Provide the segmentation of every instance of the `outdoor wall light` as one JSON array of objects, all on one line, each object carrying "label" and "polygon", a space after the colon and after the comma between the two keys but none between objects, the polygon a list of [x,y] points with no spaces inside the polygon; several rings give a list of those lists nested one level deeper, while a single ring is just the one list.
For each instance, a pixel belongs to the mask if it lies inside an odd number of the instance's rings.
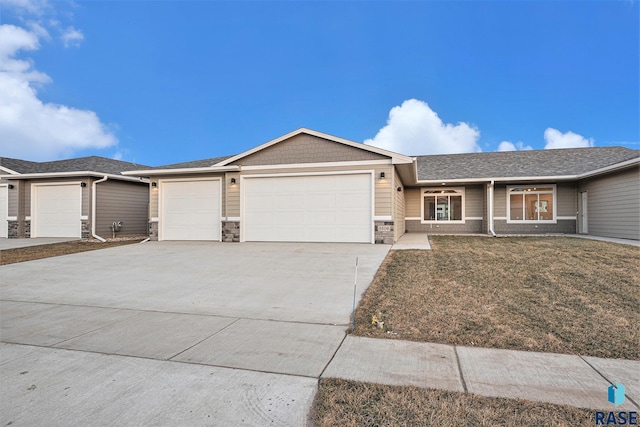
[{"label": "outdoor wall light", "polygon": [[385,172],[381,172],[380,175],[380,179],[384,179],[385,177]]},{"label": "outdoor wall light", "polygon": [[236,184],[236,180],[235,178],[231,178],[230,181],[230,182],[232,185]]},{"label": "outdoor wall light", "polygon": [[397,191],[400,192],[402,192],[402,187],[397,187]]},{"label": "outdoor wall light", "polygon": [[13,189],[14,187],[14,185],[10,184],[8,185],[8,189]]},{"label": "outdoor wall light", "polygon": [[81,182],[80,185],[82,188],[86,187],[86,183],[85,182]]},{"label": "outdoor wall light", "polygon": [[153,188],[157,187],[157,183],[156,182],[152,182],[151,185]]}]

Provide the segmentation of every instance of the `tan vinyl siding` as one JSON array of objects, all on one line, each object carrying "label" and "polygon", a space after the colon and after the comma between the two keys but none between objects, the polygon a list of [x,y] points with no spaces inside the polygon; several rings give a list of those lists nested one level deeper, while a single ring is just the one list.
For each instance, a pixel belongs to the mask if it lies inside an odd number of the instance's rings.
[{"label": "tan vinyl siding", "polygon": [[96,233],[103,237],[112,237],[111,225],[115,221],[123,221],[122,231],[115,235],[147,235],[149,193],[147,184],[128,183],[128,182],[109,180],[96,185]]},{"label": "tan vinyl siding", "polygon": [[636,167],[628,170],[605,176],[593,178],[580,183],[578,191],[587,191],[587,207],[588,234],[606,237],[640,239],[640,168]]},{"label": "tan vinyl siding", "polygon": [[[404,187],[402,182],[399,176],[394,169],[394,184],[392,189],[394,196],[394,240],[397,241],[405,232],[405,208]],[[399,187],[402,191],[398,191]]]},{"label": "tan vinyl siding", "polygon": [[[226,173],[226,184],[222,187],[226,187],[226,209],[223,209],[223,216],[230,217],[240,217],[240,173]],[[237,184],[231,184],[230,182],[231,178],[235,178]]]},{"label": "tan vinyl siding", "polygon": [[17,217],[19,214],[19,204],[21,189],[24,185],[21,181],[12,181],[11,184],[15,187],[8,190],[8,216],[13,217]]},{"label": "tan vinyl siding", "polygon": [[493,208],[494,217],[500,217],[507,218],[506,192],[506,185],[500,185],[496,184],[494,187],[494,210]]},{"label": "tan vinyl siding", "polygon": [[465,196],[465,218],[469,217],[484,218],[484,186],[469,186],[464,188]]},{"label": "tan vinyl siding", "polygon": [[418,188],[404,188],[405,200],[405,218],[420,218],[421,213],[421,209],[420,205],[421,201],[421,190]]},{"label": "tan vinyl siding", "polygon": [[557,216],[570,216],[575,217],[577,210],[577,192],[575,183],[558,183],[557,188]]},{"label": "tan vinyl siding", "polygon": [[[393,178],[392,175],[393,171],[393,167],[379,167],[375,169],[374,176],[374,199],[375,203],[374,214],[376,216],[392,216],[393,208],[392,195],[391,191]],[[385,173],[385,178],[381,180],[380,175],[381,171]]]},{"label": "tan vinyl siding", "polygon": [[388,157],[357,148],[331,141],[315,136],[304,134],[299,134],[241,159],[233,163],[244,166],[259,165],[267,165],[328,162],[354,161],[379,160],[388,159]]}]

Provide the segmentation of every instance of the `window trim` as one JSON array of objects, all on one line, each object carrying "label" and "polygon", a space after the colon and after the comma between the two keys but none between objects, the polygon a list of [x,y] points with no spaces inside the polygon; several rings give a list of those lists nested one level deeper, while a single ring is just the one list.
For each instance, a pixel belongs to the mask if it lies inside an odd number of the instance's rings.
[{"label": "window trim", "polygon": [[[557,200],[557,184],[526,184],[524,185],[511,185],[506,187],[506,213],[507,223],[514,224],[557,224],[557,213],[558,209]],[[512,194],[520,194],[524,196],[526,194],[552,194],[553,212],[552,211],[553,218],[550,220],[527,220],[529,219],[515,220],[511,220],[511,210],[510,203]],[[552,192],[544,191],[517,191],[512,193],[511,189],[520,188],[530,188],[533,187],[552,187]],[[523,202],[523,210],[525,208]]]},{"label": "window trim", "polygon": [[[422,224],[465,224],[466,220],[465,215],[465,187],[425,187],[421,188],[420,205],[421,214],[420,219]],[[425,220],[424,204],[427,191],[450,191],[454,190],[457,194],[461,196],[461,220]],[[428,196],[435,196],[438,194],[428,194]],[[451,193],[447,195],[452,195]]]}]

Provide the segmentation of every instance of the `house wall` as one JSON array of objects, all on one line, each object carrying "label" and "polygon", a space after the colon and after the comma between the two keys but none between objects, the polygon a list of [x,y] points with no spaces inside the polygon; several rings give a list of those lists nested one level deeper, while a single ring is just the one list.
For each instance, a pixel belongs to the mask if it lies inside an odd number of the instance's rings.
[{"label": "house wall", "polygon": [[588,234],[600,236],[640,240],[640,168],[636,167],[622,171],[581,181],[578,186],[578,192],[587,191],[587,216]]},{"label": "house wall", "polygon": [[454,223],[422,223],[421,219],[422,189],[428,187],[414,188],[405,189],[406,221],[405,227],[408,232],[422,232],[452,234],[469,234],[482,233],[484,228],[485,209],[485,189],[484,185],[469,185],[464,187],[465,191],[464,203],[465,205],[465,222],[456,224]]},{"label": "house wall", "polygon": [[[562,182],[560,183],[537,183],[535,185],[556,184],[556,215],[557,219],[556,223],[508,223],[507,200],[507,184],[496,184],[494,192],[494,231],[499,234],[538,234],[551,233],[576,234],[577,189],[576,184],[572,182]],[[524,184],[518,183],[508,184],[511,185],[533,185],[530,183]]]},{"label": "house wall", "polygon": [[[404,185],[394,168],[393,178],[394,176],[394,183],[392,187],[392,191],[394,196],[394,241],[397,241],[406,232],[405,215],[405,202]],[[399,187],[402,191],[397,191]]]},{"label": "house wall", "polygon": [[109,180],[96,185],[96,233],[105,239],[112,236],[111,224],[115,221],[123,221],[122,230],[115,235],[146,235],[148,227],[149,197],[148,184],[122,181]]},{"label": "house wall", "polygon": [[381,160],[388,159],[388,157],[346,145],[341,144],[318,137],[306,134],[299,134],[255,153],[245,157],[232,164],[240,164],[244,166],[307,163],[376,160]]},{"label": "house wall", "polygon": [[[9,237],[16,238],[27,238],[31,236],[31,209],[32,203],[31,196],[32,184],[38,184],[83,182],[87,185],[81,189],[82,198],[81,207],[81,215],[85,218],[90,218],[91,214],[91,184],[95,178],[89,177],[71,177],[67,178],[56,178],[32,180],[11,180],[14,187],[9,193],[8,209],[10,217],[16,217],[16,220],[9,221]],[[82,238],[88,238],[90,227],[90,223],[88,219],[81,219],[82,233]]]}]

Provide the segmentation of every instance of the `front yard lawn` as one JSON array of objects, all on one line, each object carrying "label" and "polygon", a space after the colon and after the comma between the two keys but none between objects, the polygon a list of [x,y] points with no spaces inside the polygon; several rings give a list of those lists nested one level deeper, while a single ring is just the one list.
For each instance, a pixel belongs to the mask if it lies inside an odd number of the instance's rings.
[{"label": "front yard lawn", "polygon": [[[567,237],[516,237],[494,238],[470,236],[434,236],[431,251],[391,251],[356,311],[356,335],[381,338],[392,338],[460,345],[574,354],[611,358],[640,359],[640,247]],[[371,321],[375,314],[384,324],[384,330],[374,326]]]},{"label": "front yard lawn", "polygon": [[320,382],[310,419],[316,426],[325,427],[342,426],[346,427],[373,426],[527,426],[594,426],[594,411],[566,406],[535,402],[517,399],[492,398],[456,392],[423,389],[411,386],[389,386],[334,379],[324,379]]},{"label": "front yard lawn", "polygon": [[46,258],[77,253],[136,243],[140,242],[145,237],[139,238],[134,238],[103,242],[81,240],[41,245],[19,248],[0,250],[0,265],[4,265]]}]

